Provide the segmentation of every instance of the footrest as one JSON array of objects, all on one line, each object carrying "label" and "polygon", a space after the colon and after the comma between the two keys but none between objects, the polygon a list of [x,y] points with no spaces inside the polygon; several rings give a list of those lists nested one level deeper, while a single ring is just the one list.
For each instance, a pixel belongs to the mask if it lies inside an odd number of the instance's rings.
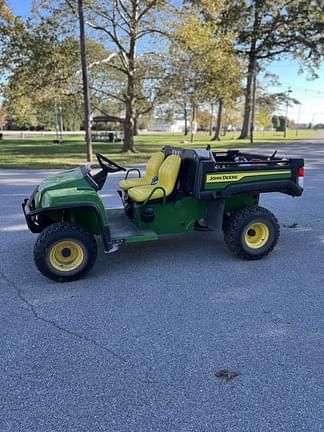
[{"label": "footrest", "polygon": [[108,223],[110,227],[111,238],[113,242],[123,240],[127,243],[156,240],[158,239],[158,235],[152,230],[139,230],[132,222],[126,214],[124,209],[112,209],[107,211],[108,219]]}]

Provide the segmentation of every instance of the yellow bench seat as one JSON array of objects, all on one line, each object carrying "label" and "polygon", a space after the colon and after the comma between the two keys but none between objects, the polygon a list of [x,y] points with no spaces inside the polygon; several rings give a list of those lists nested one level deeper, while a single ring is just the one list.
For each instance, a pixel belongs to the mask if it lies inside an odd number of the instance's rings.
[{"label": "yellow bench seat", "polygon": [[[158,152],[153,154],[150,158],[147,163],[145,175],[144,177],[136,178],[129,178],[131,179],[126,178],[119,182],[119,188],[127,192],[131,188],[146,185],[150,185],[154,177],[157,177],[161,165],[166,155],[162,152]],[[127,173],[126,176],[127,178]]]},{"label": "yellow bench seat", "polygon": [[[151,192],[158,186],[156,185],[144,185],[146,186],[137,187],[133,188],[128,191],[128,195],[133,201],[138,202],[143,202],[149,197]],[[153,194],[151,197],[152,201],[154,199],[158,199],[163,198],[164,194],[162,189],[157,189]]]},{"label": "yellow bench seat", "polygon": [[[128,197],[132,200],[138,203],[143,202],[148,198],[153,199],[159,199],[164,197],[164,190],[167,198],[173,191],[176,184],[179,173],[181,162],[181,158],[176,155],[169,155],[162,164],[159,171],[158,176],[158,180],[157,184],[153,185],[147,185],[139,187],[134,187],[128,190]],[[162,188],[160,189],[153,190],[156,188]],[[154,191],[152,196],[149,195]]]},{"label": "yellow bench seat", "polygon": [[121,180],[119,183],[119,188],[120,188],[125,191],[127,191],[131,188],[136,187],[147,185],[149,185],[150,182],[149,181],[146,177],[142,177],[140,178],[134,178]]}]

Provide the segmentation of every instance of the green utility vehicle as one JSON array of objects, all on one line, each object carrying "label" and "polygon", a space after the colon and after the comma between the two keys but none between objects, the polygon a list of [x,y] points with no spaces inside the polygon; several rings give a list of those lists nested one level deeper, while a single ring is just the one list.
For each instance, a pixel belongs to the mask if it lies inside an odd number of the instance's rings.
[{"label": "green utility vehicle", "polygon": [[[85,275],[94,265],[97,254],[97,243],[95,237],[100,235],[105,253],[114,252],[124,244],[156,240],[163,235],[187,233],[196,230],[202,231],[223,230],[225,243],[233,254],[244,259],[259,259],[270,253],[276,244],[279,236],[279,226],[276,218],[270,211],[258,205],[260,193],[279,192],[293,196],[299,196],[303,193],[304,159],[276,158],[276,152],[271,156],[243,153],[239,151],[214,152],[209,149],[203,150],[186,149],[167,146],[159,152],[152,155],[147,164],[144,177],[138,169],[127,170],[97,152],[100,170],[94,174],[88,165],[54,175],[43,181],[35,188],[29,199],[25,199],[22,205],[29,229],[35,233],[40,233],[34,247],[34,259],[37,267],[45,276],[58,281],[70,281]],[[125,180],[120,181],[118,191],[123,205],[122,209],[105,209],[99,194],[109,173],[113,173],[126,170]]]}]

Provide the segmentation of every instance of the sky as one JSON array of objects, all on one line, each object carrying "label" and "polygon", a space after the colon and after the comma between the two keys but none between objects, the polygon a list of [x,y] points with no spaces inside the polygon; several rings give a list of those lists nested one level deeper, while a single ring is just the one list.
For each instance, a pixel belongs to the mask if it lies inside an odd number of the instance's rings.
[{"label": "sky", "polygon": [[[279,76],[280,87],[271,87],[267,90],[270,92],[283,91],[288,91],[289,86],[292,91],[289,95],[298,100],[301,104],[289,107],[288,117],[295,120],[297,122],[299,117],[300,122],[307,123],[312,122],[312,124],[320,123],[324,123],[324,64],[323,62],[318,72],[319,78],[315,80],[307,80],[306,74],[300,75],[298,72],[299,66],[296,61],[285,59],[286,60],[275,61],[270,65],[269,70]],[[285,108],[280,112],[284,115]]]},{"label": "sky", "polygon": [[[288,117],[302,123],[324,123],[324,61],[318,72],[319,78],[311,81],[306,78],[305,74],[301,75],[298,72],[299,67],[296,61],[289,59],[284,59],[273,62],[269,67],[269,71],[278,75],[280,84],[280,87],[268,87],[267,92],[287,91],[289,86],[292,91],[290,95],[299,101],[302,104],[289,107]],[[12,9],[15,15],[28,16],[30,12],[32,0],[8,0],[8,4]],[[284,108],[280,113],[284,114]]]}]

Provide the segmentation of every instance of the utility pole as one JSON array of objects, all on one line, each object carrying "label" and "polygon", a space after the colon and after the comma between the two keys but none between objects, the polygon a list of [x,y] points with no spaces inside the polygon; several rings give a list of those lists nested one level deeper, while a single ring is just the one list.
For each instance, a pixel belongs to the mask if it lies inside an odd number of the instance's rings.
[{"label": "utility pole", "polygon": [[314,124],[315,118],[315,112],[312,117],[311,126],[310,128],[312,128]]},{"label": "utility pole", "polygon": [[298,132],[300,119],[301,108],[301,104],[300,102],[298,109],[298,116],[296,128],[296,136],[298,136]]},{"label": "utility pole", "polygon": [[87,155],[87,161],[90,162],[92,161],[92,153],[91,130],[90,114],[91,112],[90,101],[89,84],[88,80],[87,57],[87,51],[85,33],[84,19],[83,4],[83,0],[78,0],[78,13],[79,17],[80,37],[80,49],[81,53],[82,73],[83,86],[84,104],[84,120],[85,132]]},{"label": "utility pole", "polygon": [[284,138],[286,138],[287,134],[288,118],[288,114],[289,98],[289,93],[293,92],[292,91],[289,86],[287,91],[286,106],[286,112],[285,119],[284,134]]}]

